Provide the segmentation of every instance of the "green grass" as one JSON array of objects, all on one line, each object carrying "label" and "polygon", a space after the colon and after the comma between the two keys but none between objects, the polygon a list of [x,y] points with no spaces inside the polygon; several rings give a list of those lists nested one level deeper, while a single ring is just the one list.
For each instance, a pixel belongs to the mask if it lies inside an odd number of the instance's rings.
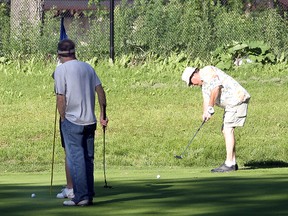
[{"label": "green grass", "polygon": [[[267,216],[288,214],[287,199],[287,172],[288,168],[252,169],[243,169],[233,173],[214,174],[207,168],[189,168],[165,167],[161,168],[144,168],[140,169],[130,168],[108,168],[107,173],[108,184],[113,186],[113,189],[104,189],[103,172],[98,169],[95,174],[95,205],[90,207],[62,207],[63,200],[54,198],[64,182],[64,172],[55,172],[53,189],[50,196],[50,173],[28,173],[1,174],[0,185],[0,208],[2,216],[43,215],[100,215],[170,215],[193,216],[208,215],[231,216],[256,215]],[[30,198],[32,193],[36,193],[36,198]],[[155,178],[159,174],[161,175],[160,179]]]},{"label": "green grass", "polygon": [[[147,62],[143,65],[126,67],[120,60],[113,65],[106,62],[92,63],[101,79],[107,94],[109,124],[106,137],[107,145],[107,163],[112,166],[143,167],[168,166],[191,167],[216,166],[223,162],[225,155],[224,141],[220,131],[223,111],[218,107],[214,116],[199,132],[185,156],[186,160],[180,161],[175,160],[173,155],[181,153],[201,123],[202,97],[200,88],[187,88],[180,78],[183,70],[187,62],[177,63],[170,58],[169,62],[156,61]],[[55,68],[55,63],[31,61],[17,61],[0,64],[0,117],[1,121],[0,140],[0,172],[34,172],[50,170],[51,166],[55,105],[55,97],[53,91],[53,81],[51,74]],[[262,162],[271,163],[288,161],[287,130],[288,106],[287,102],[288,80],[286,63],[272,66],[245,66],[233,71],[226,71],[242,83],[252,96],[249,108],[248,118],[245,127],[236,131],[238,162],[240,166],[254,162]],[[98,127],[96,143],[95,165],[99,168],[102,164],[102,130]],[[57,132],[55,159],[55,166],[63,167],[64,156],[59,137]]]}]

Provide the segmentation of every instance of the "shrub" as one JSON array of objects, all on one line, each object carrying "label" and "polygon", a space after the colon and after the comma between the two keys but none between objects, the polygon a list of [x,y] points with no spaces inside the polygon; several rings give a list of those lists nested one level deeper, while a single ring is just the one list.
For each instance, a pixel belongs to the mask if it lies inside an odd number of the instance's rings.
[{"label": "shrub", "polygon": [[6,54],[9,43],[10,42],[6,39],[9,38],[10,27],[9,16],[8,8],[7,8],[6,4],[2,3],[0,3],[0,33],[1,31],[0,38],[0,56],[2,56]]},{"label": "shrub", "polygon": [[[283,35],[288,35],[287,20],[283,19],[276,10],[270,9],[252,12],[248,14],[243,13],[242,0],[229,1],[223,5],[218,0],[208,1],[196,0],[192,1],[176,0],[135,0],[133,5],[126,0],[122,0],[121,4],[115,7],[115,43],[114,48],[116,56],[123,56],[138,55],[134,58],[145,59],[146,55],[167,57],[172,53],[180,54],[184,52],[189,59],[201,58],[205,61],[210,59],[210,53],[220,46],[230,44],[234,41],[262,41],[271,46],[272,51],[277,55],[278,59],[282,59],[282,56],[287,56],[288,41]],[[1,6],[0,19],[2,33],[0,37],[0,55],[12,54],[14,56],[40,55],[45,56],[55,52],[59,36],[60,19],[51,13],[45,13],[44,25],[40,23],[31,25],[28,20],[22,19],[19,34],[10,36],[8,16]],[[96,56],[100,58],[107,58],[109,54],[109,11],[105,10],[83,12],[89,21],[89,28],[85,29],[78,18],[74,18],[67,32],[70,39],[77,41],[78,55],[86,59],[92,58]],[[100,0],[96,0],[92,2],[98,4]]]},{"label": "shrub", "polygon": [[261,63],[259,64],[276,63],[276,57],[271,51],[271,47],[262,41],[240,42],[235,42],[217,48],[212,54],[214,58],[214,64],[218,67],[222,69],[231,69],[234,65],[239,66],[246,63]]}]

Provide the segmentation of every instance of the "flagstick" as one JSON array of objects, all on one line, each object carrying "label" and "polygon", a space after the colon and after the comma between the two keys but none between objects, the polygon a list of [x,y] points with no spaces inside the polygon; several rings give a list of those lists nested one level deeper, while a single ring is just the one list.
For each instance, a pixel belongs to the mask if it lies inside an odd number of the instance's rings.
[{"label": "flagstick", "polygon": [[[51,175],[50,192],[50,196],[52,192],[53,179],[54,167],[54,162],[55,148],[56,134],[56,130],[57,114],[57,102],[56,105],[55,113],[54,128],[54,132],[53,143],[52,160]],[[64,39],[67,39],[68,37],[66,33],[65,27],[64,24],[64,18],[62,15],[60,23],[60,41]],[[57,65],[56,67],[60,65],[61,63],[58,59]],[[53,78],[54,80],[54,77]]]}]

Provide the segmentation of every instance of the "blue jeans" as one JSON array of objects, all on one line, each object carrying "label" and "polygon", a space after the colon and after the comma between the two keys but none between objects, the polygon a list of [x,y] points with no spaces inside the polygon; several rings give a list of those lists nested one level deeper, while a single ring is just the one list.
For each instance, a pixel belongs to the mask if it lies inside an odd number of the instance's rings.
[{"label": "blue jeans", "polygon": [[74,124],[66,119],[61,123],[61,128],[63,135],[67,160],[70,173],[73,183],[73,188],[75,196],[72,200],[77,203],[83,200],[87,200],[92,201],[94,194],[94,140],[95,136],[96,124],[89,125],[83,126]]}]

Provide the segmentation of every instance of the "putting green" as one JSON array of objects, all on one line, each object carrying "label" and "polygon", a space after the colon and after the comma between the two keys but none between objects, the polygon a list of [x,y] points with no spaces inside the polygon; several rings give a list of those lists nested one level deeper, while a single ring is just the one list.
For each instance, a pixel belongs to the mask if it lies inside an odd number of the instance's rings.
[{"label": "putting green", "polygon": [[[288,207],[287,203],[288,193],[288,168],[250,169],[244,169],[231,173],[210,173],[210,168],[145,168],[141,169],[125,168],[113,168],[107,170],[107,177],[108,185],[112,185],[113,189],[104,189],[103,171],[99,170],[95,172],[95,189],[96,195],[93,206],[85,207],[62,207],[63,200],[54,198],[65,182],[64,173],[60,172],[54,173],[54,181],[51,195],[50,191],[50,173],[7,173],[1,174],[0,183],[0,211],[2,216],[21,215],[62,215],[66,214],[79,216],[84,215],[157,215],[217,215],[221,216],[240,215],[288,215]],[[36,194],[36,198],[31,198],[32,193]]]}]

